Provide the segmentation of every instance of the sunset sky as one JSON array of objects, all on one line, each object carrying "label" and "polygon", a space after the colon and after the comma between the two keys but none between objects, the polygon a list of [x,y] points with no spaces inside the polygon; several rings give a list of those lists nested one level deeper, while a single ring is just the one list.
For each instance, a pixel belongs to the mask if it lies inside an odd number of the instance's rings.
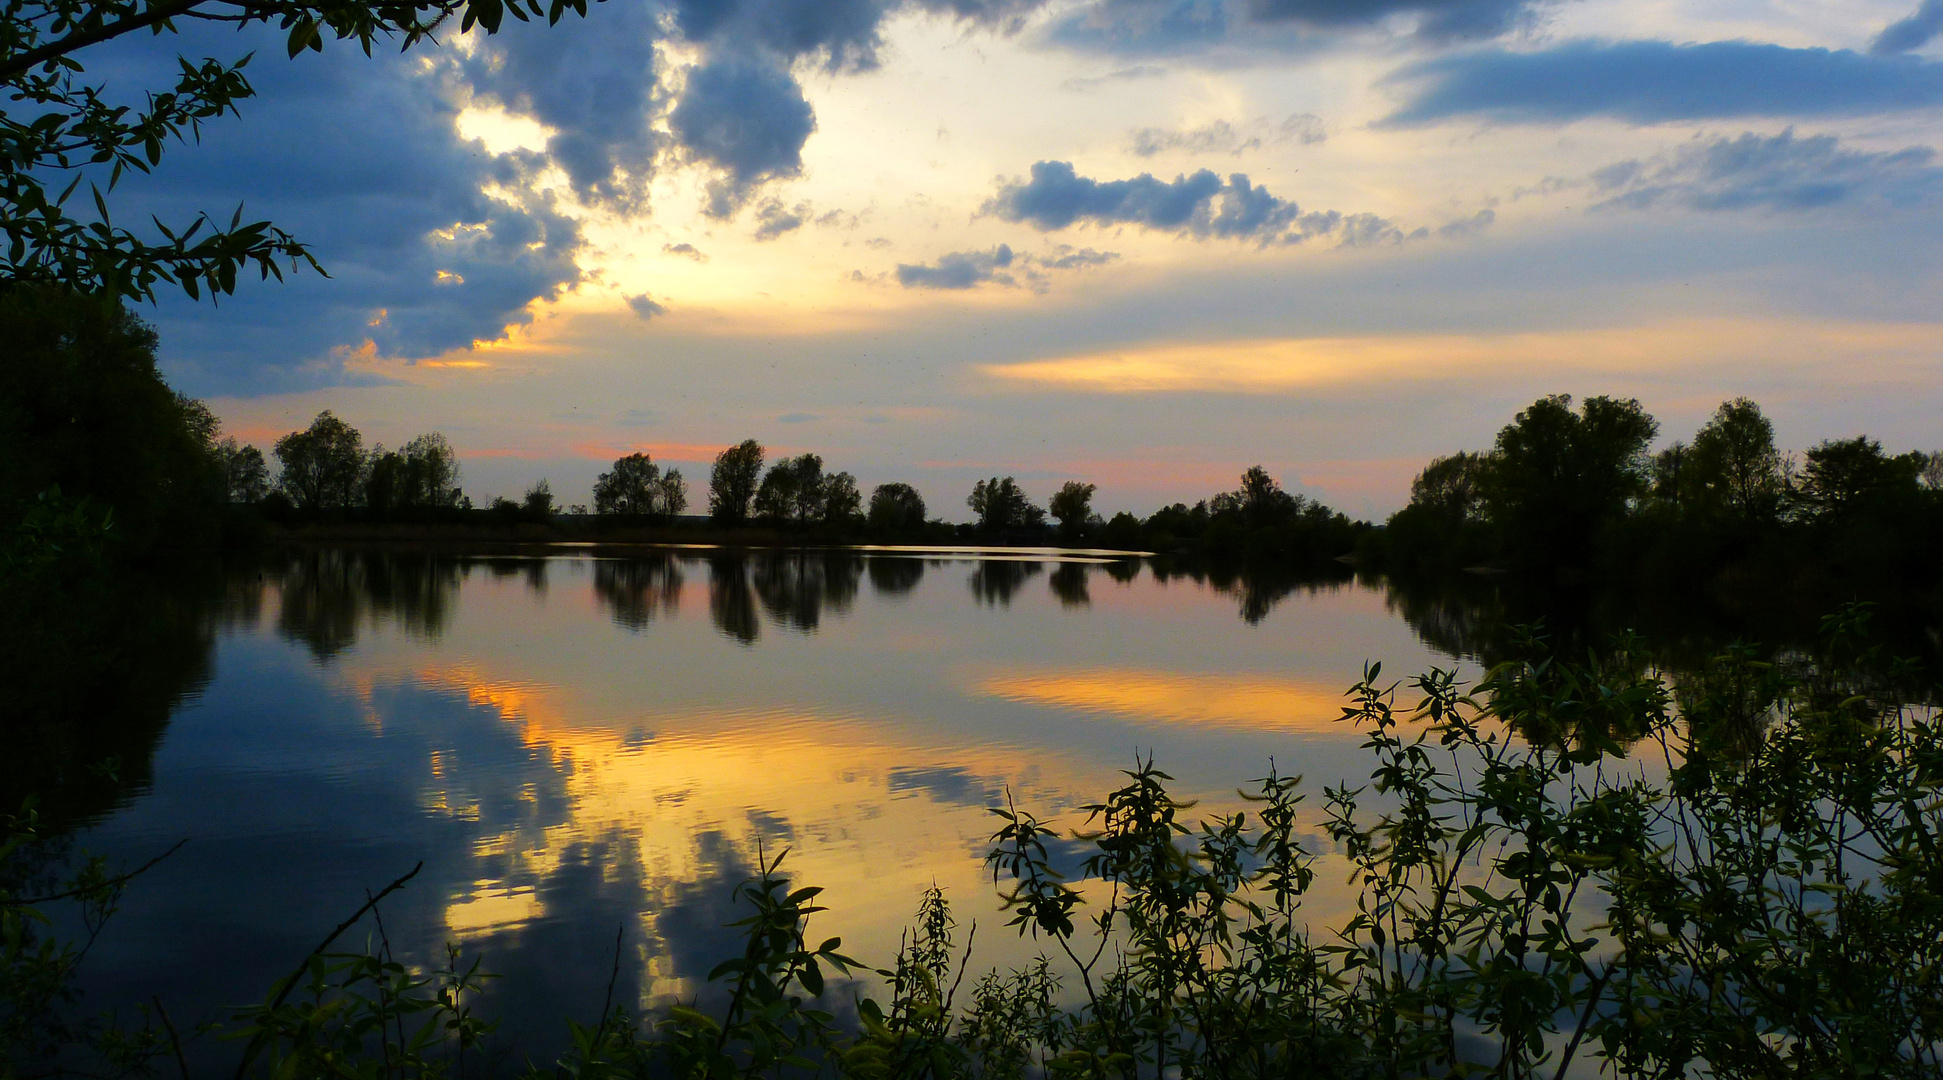
[{"label": "sunset sky", "polygon": [[1066,478],[1095,481],[1106,513],[1208,496],[1258,461],[1296,489],[1363,516],[1389,513],[1431,455],[1484,446],[1515,410],[1544,393],[1636,395],[1662,423],[1662,441],[1688,437],[1722,398],[1747,394],[1768,409],[1787,448],[1866,431],[1892,451],[1943,449],[1943,164],[1943,0],[1829,3],[1616,0],[606,0],[586,17],[370,59],[344,46],[286,61],[277,35],[207,27],[105,47],[89,64],[115,93],[168,83],[175,53],[233,59],[248,51],[258,97],[120,193],[119,217],[266,216],[310,242],[331,276],[246,284],[217,306],[170,298],[151,310],[172,380],[213,404],[231,432],[262,445],[328,407],[388,446],[439,429],[460,449],[468,493],[481,502],[548,476],[561,502],[585,502],[595,472],[631,449],[681,467],[699,493],[715,450],[751,436],[780,452],[815,451],[868,486],[903,479],[954,520],[975,477],[1012,473],[1041,501]]}]

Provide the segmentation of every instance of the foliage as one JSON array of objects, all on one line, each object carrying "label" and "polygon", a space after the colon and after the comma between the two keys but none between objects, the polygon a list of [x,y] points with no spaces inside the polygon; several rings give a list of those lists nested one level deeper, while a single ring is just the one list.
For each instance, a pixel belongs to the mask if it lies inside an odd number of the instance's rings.
[{"label": "foliage", "polygon": [[224,475],[228,500],[233,503],[253,504],[260,501],[269,493],[270,485],[267,464],[261,451],[253,445],[240,445],[233,436],[218,444],[217,451]]},{"label": "foliage", "polygon": [[1691,484],[1701,506],[1711,512],[1750,522],[1771,521],[1779,509],[1786,486],[1783,457],[1775,446],[1773,427],[1754,402],[1744,397],[1722,403],[1694,438],[1691,453]]},{"label": "foliage", "polygon": [[[494,33],[508,13],[521,22],[544,15],[552,23],[569,10],[585,15],[584,0],[461,0],[23,0],[0,16],[0,86],[18,111],[0,115],[0,280],[50,282],[108,296],[153,300],[158,286],[174,284],[192,298],[233,292],[240,271],[281,278],[285,267],[320,269],[303,243],[267,222],[243,222],[240,206],[226,225],[206,213],[172,227],[155,220],[157,237],[144,238],[112,221],[107,199],[126,172],[146,173],[158,165],[169,142],[196,140],[204,122],[235,114],[254,92],[245,74],[250,55],[231,61],[178,59],[174,85],[152,88],[141,106],[116,102],[105,85],[88,81],[83,58],[89,48],[128,34],[172,34],[181,20],[273,25],[285,31],[288,53],[322,49],[326,37],[353,43],[367,54],[386,40],[410,49],[457,13],[461,32],[476,25]],[[76,190],[88,186],[87,210],[75,213]]]},{"label": "foliage", "polygon": [[0,522],[15,521],[55,487],[65,499],[97,503],[113,509],[119,541],[138,550],[160,539],[191,540],[208,536],[224,499],[224,478],[215,443],[215,421],[204,406],[171,390],[156,369],[156,334],[115,300],[94,298],[50,286],[0,284],[0,340],[6,341],[6,362],[0,365],[0,483]]},{"label": "foliage", "polygon": [[1049,499],[1048,512],[1058,522],[1061,533],[1069,538],[1077,536],[1092,520],[1091,499],[1098,485],[1076,481],[1068,481]]},{"label": "foliage", "polygon": [[538,520],[545,520],[554,510],[554,499],[548,481],[543,477],[527,489],[522,498],[521,509],[526,516]]},{"label": "foliage", "polygon": [[710,514],[719,522],[735,524],[748,520],[752,501],[755,497],[764,459],[764,448],[755,440],[749,439],[718,454],[712,468],[709,497]]},{"label": "foliage", "polygon": [[327,509],[340,509],[355,505],[366,466],[361,433],[326,409],[319,413],[307,429],[286,434],[276,441],[272,449],[280,464],[279,488],[301,510],[312,512]]},{"label": "foliage", "polygon": [[1808,520],[1822,522],[1838,521],[1867,509],[1881,509],[1884,504],[1916,494],[1919,478],[1927,464],[1927,457],[1918,453],[1890,458],[1876,440],[1860,436],[1851,439],[1824,441],[1807,451],[1801,479],[1792,492],[1795,510]]},{"label": "foliage", "polygon": [[1011,476],[978,481],[966,502],[977,517],[977,526],[981,531],[996,532],[1022,528],[1036,528],[1042,526],[1046,517],[1045,509],[1035,506]]},{"label": "foliage", "polygon": [[1659,426],[1633,399],[1618,400],[1602,396],[1587,399],[1577,413],[1572,410],[1570,395],[1551,395],[1523,410],[1497,436],[1491,465],[1484,473],[1483,497],[1489,517],[1523,561],[1543,563],[1584,561],[1599,527],[1624,513],[1630,500],[1646,492],[1651,468],[1645,453]]},{"label": "foliage", "polygon": [[880,532],[897,533],[913,532],[923,527],[927,518],[927,507],[920,493],[909,484],[893,482],[879,485],[873,490],[869,504],[868,521],[871,528]]},{"label": "foliage", "polygon": [[594,487],[595,512],[605,515],[642,516],[672,516],[680,514],[687,506],[686,485],[679,470],[671,469],[664,474],[646,453],[637,452],[617,459],[611,471],[600,474]]}]

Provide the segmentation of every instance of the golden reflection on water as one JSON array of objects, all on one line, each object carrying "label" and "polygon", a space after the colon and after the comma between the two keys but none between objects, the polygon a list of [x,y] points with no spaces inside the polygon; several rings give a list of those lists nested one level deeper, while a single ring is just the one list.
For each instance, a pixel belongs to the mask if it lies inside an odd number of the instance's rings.
[{"label": "golden reflection on water", "polygon": [[[702,842],[715,835],[739,852],[790,850],[786,864],[799,881],[826,886],[830,905],[819,932],[840,934],[853,954],[876,962],[895,954],[900,929],[923,890],[935,882],[989,928],[980,948],[987,963],[1023,962],[1032,950],[991,933],[992,886],[981,861],[993,825],[985,807],[1000,801],[1007,777],[1019,799],[1046,810],[1066,791],[1088,790],[1096,778],[1061,771],[1009,748],[973,745],[946,747],[885,740],[883,725],[861,718],[773,710],[597,717],[577,712],[572,694],[548,685],[493,680],[467,664],[370,673],[346,681],[365,692],[366,709],[376,715],[371,689],[403,683],[456,697],[517,730],[520,740],[563,782],[570,816],[535,830],[517,825],[476,840],[474,854],[505,869],[452,890],[444,910],[445,931],[453,941],[475,941],[556,915],[528,882],[545,879],[576,842],[622,835],[647,885],[647,903],[635,928],[649,958],[643,1006],[693,996],[695,972],[676,973],[665,961],[671,943],[656,914],[675,902],[683,885],[718,875],[721,846]],[[431,785],[419,795],[425,812],[478,820],[477,806],[434,757]],[[950,762],[930,768],[911,766],[922,761]],[[642,736],[673,725],[677,733]]]}]

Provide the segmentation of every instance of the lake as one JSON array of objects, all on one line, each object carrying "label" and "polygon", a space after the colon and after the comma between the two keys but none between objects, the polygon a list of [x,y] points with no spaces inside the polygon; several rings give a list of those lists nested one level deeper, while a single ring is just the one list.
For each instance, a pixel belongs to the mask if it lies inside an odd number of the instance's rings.
[{"label": "lake", "polygon": [[[786,848],[790,876],[828,889],[810,936],[842,935],[848,953],[884,966],[925,887],[943,886],[964,928],[978,922],[973,968],[1022,964],[1037,948],[1003,925],[984,855],[1004,800],[1071,828],[1140,756],[1153,755],[1204,813],[1242,806],[1234,789],[1274,768],[1306,776],[1317,819],[1321,785],[1367,780],[1360,733],[1336,719],[1368,660],[1399,678],[1436,666],[1479,672],[1459,655],[1467,606],[1407,602],[1379,584],[1178,572],[1162,562],[1099,553],[904,549],[781,551],[565,549],[492,559],[322,550],[228,566],[205,576],[185,630],[157,631],[130,655],[180,652],[169,673],[133,668],[158,703],[151,727],[102,742],[122,756],[120,792],[109,805],[75,811],[74,846],[128,868],[186,838],[186,846],[137,880],[83,968],[88,1001],[104,1006],[162,996],[179,1025],[220,1018],[256,999],[372,892],[422,862],[423,870],[383,906],[384,930],[398,955],[430,965],[454,942],[497,975],[481,1008],[500,1019],[499,1052],[548,1059],[565,1041],[565,1018],[596,1018],[619,947],[618,1000],[647,1009],[694,997],[707,971],[734,949],[729,892],[764,855]],[[1346,903],[1341,877],[1325,864],[1311,904],[1326,921]]]}]

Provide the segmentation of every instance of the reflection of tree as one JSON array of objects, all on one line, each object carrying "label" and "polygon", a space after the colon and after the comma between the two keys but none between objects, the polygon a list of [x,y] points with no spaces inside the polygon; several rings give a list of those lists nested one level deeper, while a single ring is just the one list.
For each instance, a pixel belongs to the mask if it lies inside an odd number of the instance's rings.
[{"label": "reflection of tree", "polygon": [[837,612],[846,611],[854,601],[865,560],[846,552],[789,552],[762,552],[751,556],[754,589],[764,608],[778,623],[811,633],[819,626],[825,604]]},{"label": "reflection of tree", "polygon": [[0,812],[17,812],[26,796],[37,796],[42,829],[51,835],[96,819],[149,786],[152,757],[175,707],[209,680],[216,624],[246,624],[253,610],[250,588],[233,589],[214,565],[183,563],[163,575],[140,575],[108,570],[66,584],[9,581],[0,591],[0,651],[7,673],[0,712],[5,718],[0,761]]},{"label": "reflection of tree", "polygon": [[654,553],[643,557],[620,560],[601,559],[594,563],[593,586],[596,597],[610,609],[615,622],[631,630],[642,630],[663,610],[672,615],[678,607],[683,577],[678,561],[666,553]]},{"label": "reflection of tree", "polygon": [[752,644],[760,633],[753,592],[749,582],[747,562],[740,554],[723,554],[709,559],[710,578],[709,593],[711,618],[720,632],[744,644]]},{"label": "reflection of tree", "polygon": [[1010,560],[982,560],[977,565],[968,581],[972,594],[980,603],[990,605],[1008,605],[1013,596],[1028,578],[1042,572],[1043,567],[1040,563]]},{"label": "reflection of tree", "polygon": [[866,564],[873,589],[880,595],[900,595],[912,591],[922,579],[925,569],[925,560],[918,558],[876,555],[867,560]]},{"label": "reflection of tree", "polygon": [[[460,580],[460,565],[448,559],[419,555],[331,550],[302,552],[287,558],[275,572],[281,598],[277,630],[287,639],[304,643],[319,660],[331,658],[354,644],[362,622],[387,619],[415,637],[439,637],[451,615],[452,601]],[[511,574],[523,572],[519,566],[493,567],[495,573]]]},{"label": "reflection of tree", "polygon": [[1088,583],[1089,565],[1075,562],[1064,562],[1059,564],[1049,577],[1049,586],[1064,608],[1081,608],[1090,605]]},{"label": "reflection of tree", "polygon": [[1120,584],[1128,584],[1137,579],[1143,562],[1137,558],[1126,559],[1117,559],[1105,565],[1105,572],[1116,582]]}]

